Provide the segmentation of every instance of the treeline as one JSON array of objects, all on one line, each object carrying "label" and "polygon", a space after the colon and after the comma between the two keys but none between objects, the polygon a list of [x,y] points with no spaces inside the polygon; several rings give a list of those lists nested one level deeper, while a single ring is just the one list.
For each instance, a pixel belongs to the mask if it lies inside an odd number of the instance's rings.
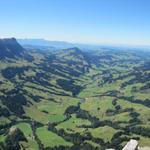
[{"label": "treeline", "polygon": [[24,114],[23,104],[24,105],[28,104],[27,103],[27,100],[25,96],[23,96],[25,95],[21,93],[20,89],[16,89],[18,88],[11,90],[12,91],[5,92],[5,95],[0,97],[3,104],[3,105],[8,106],[6,107],[10,109],[9,110],[18,116],[22,116],[20,115]]},{"label": "treeline", "polygon": [[149,137],[150,139],[150,128],[146,128],[141,126],[130,126],[132,127],[128,126],[125,128],[126,133],[127,132],[133,133],[144,136],[145,137]]},{"label": "treeline", "polygon": [[58,79],[57,82],[57,84],[61,87],[66,91],[71,91],[72,92],[72,96],[76,96],[81,90],[82,88],[82,86],[76,85],[74,84],[74,80],[68,80],[62,79]]}]

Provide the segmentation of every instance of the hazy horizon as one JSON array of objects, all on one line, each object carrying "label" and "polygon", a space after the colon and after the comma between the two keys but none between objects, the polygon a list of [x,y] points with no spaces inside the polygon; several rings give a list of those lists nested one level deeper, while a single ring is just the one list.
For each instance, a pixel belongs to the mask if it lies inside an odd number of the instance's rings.
[{"label": "hazy horizon", "polygon": [[0,19],[1,23],[0,32],[0,150],[106,150],[110,149],[115,150],[150,150],[150,0],[1,0],[0,7]]},{"label": "hazy horizon", "polygon": [[16,0],[10,1],[6,0],[1,2],[0,11],[1,9],[0,17],[2,22],[0,31],[1,33],[1,37],[6,38],[6,37],[25,38],[44,39],[52,41],[64,41],[68,42],[77,43],[103,45],[121,45],[146,46],[150,46],[150,32],[149,28],[150,24],[150,11],[149,13],[150,5],[150,1],[146,0],[132,1],[127,0],[125,1],[114,0],[110,1],[96,0],[92,1],[88,0],[78,1],[80,0],[71,0],[73,1],[66,0],[58,1],[44,0],[46,1],[39,0],[38,2],[34,0],[28,1],[30,0],[22,1]]}]

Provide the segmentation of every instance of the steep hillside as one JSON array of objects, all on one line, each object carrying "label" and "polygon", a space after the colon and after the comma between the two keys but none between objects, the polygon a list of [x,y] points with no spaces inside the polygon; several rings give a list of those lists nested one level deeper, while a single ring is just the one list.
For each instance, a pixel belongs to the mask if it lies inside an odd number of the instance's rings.
[{"label": "steep hillside", "polygon": [[20,56],[24,51],[24,49],[17,43],[16,39],[12,38],[13,39],[1,39],[0,42],[0,56],[1,60],[3,58],[9,57],[7,58],[12,58],[16,56]]},{"label": "steep hillside", "polygon": [[[27,51],[18,44],[15,39],[1,39],[0,46],[0,149],[9,149],[9,147],[16,149],[46,149],[65,149],[69,150],[80,149],[102,149],[110,148],[121,149],[131,138],[138,140],[140,146],[150,146],[150,116],[149,118],[150,109],[150,53],[141,51],[115,50],[108,49],[84,52],[76,47],[57,51],[39,51],[32,48]],[[9,134],[12,128],[16,129],[13,137]],[[14,146],[12,142],[14,137],[17,137]],[[24,137],[22,141],[19,137]]]}]

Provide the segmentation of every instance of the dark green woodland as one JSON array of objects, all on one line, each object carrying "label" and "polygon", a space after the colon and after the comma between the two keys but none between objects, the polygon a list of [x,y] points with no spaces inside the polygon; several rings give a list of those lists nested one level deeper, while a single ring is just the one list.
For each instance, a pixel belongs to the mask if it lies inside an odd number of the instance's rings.
[{"label": "dark green woodland", "polygon": [[75,47],[66,49],[48,50],[37,49],[33,47],[24,48],[13,38],[11,39],[1,39],[0,42],[0,150],[89,150],[104,150],[108,148],[112,148],[119,150],[132,138],[137,140],[140,146],[150,146],[150,52],[128,49],[124,50],[120,49],[108,48],[95,49],[87,51]]}]

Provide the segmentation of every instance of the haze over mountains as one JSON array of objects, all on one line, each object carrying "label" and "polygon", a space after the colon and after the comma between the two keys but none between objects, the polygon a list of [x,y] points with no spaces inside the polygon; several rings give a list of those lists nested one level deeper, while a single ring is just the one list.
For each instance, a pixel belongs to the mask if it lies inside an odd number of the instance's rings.
[{"label": "haze over mountains", "polygon": [[150,50],[150,46],[134,45],[127,45],[111,44],[113,45],[109,44],[90,44],[74,43],[62,41],[53,41],[42,39],[17,39],[18,42],[22,45],[26,47],[31,46],[33,46],[37,48],[41,46],[41,48],[44,47],[42,48],[46,47],[50,47],[52,49],[63,49],[73,47],[77,47],[82,49],[85,50],[101,49],[101,48],[105,49],[109,48],[110,50],[110,48],[115,49],[120,49],[124,50],[128,49],[143,50],[148,51]]},{"label": "haze over mountains", "polygon": [[90,44],[74,43],[63,41],[53,41],[42,39],[17,39],[17,40],[21,45],[25,46],[25,47],[30,45],[31,46],[37,47],[38,46],[42,46],[43,48],[45,47],[49,47],[57,49],[64,49],[73,47],[77,47],[85,50],[94,49],[105,47],[108,47],[106,46]]},{"label": "haze over mountains", "polygon": [[1,24],[0,31],[0,150],[150,150],[150,0],[47,0],[0,0],[0,20]]},{"label": "haze over mountains", "polygon": [[42,39],[17,39],[20,44],[22,45],[26,45],[41,46],[52,46],[58,48],[67,48],[74,47],[74,44],[68,42],[60,41],[50,41]]},{"label": "haze over mountains", "polygon": [[121,150],[124,145],[131,139],[136,139],[140,146],[150,146],[150,94],[150,53],[141,51],[116,49],[116,50],[107,48],[103,49],[88,51],[83,51],[76,47],[64,49],[51,49],[40,52],[41,46],[32,47],[30,44],[26,50],[19,44],[15,38],[9,39],[1,39],[0,42],[0,149],[5,150],[18,150],[22,149],[45,150],[95,150],[104,150],[108,148],[113,148],[117,150]]}]

